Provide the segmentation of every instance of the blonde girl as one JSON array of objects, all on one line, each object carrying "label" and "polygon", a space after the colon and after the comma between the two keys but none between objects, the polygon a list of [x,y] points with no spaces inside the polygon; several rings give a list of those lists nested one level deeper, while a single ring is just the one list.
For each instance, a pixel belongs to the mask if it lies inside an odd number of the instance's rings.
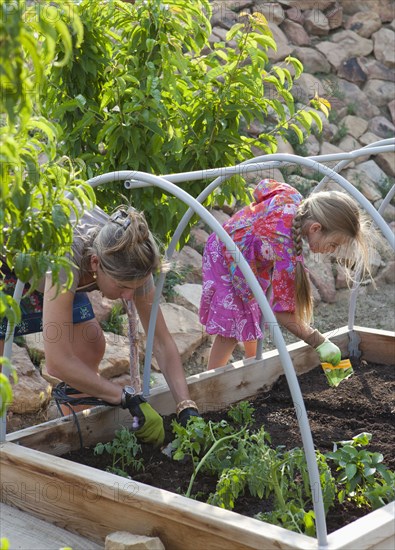
[{"label": "blonde girl", "polygon": [[[312,290],[303,259],[303,241],[315,253],[340,255],[351,260],[354,268],[369,272],[369,255],[371,236],[371,229],[354,200],[343,192],[327,191],[312,193],[305,201],[298,191],[287,184],[267,179],[260,182],[254,190],[254,202],[239,211],[225,223],[224,227],[248,262],[267,297],[278,322],[296,336],[315,348],[321,360],[335,365],[340,362],[341,356],[339,348],[310,325],[313,311]],[[247,358],[256,354],[256,340],[262,338],[260,308],[236,262],[216,235],[212,234],[207,241],[203,257],[203,289],[200,307],[200,319],[209,334],[216,335],[209,358],[208,369],[216,368],[227,364],[237,343],[243,341]]]}]

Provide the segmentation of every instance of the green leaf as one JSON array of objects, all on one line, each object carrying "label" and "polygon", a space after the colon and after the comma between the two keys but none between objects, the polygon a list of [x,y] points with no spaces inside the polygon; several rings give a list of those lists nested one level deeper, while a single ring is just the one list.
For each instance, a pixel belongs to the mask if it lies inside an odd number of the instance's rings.
[{"label": "green leaf", "polygon": [[347,479],[348,480],[349,480],[353,479],[357,472],[357,467],[356,465],[352,463],[348,463],[345,468],[345,472]]},{"label": "green leaf", "polygon": [[299,77],[303,72],[303,66],[302,62],[298,59],[294,57],[288,56],[285,60],[286,63],[291,63],[295,71],[295,79],[298,79]]},{"label": "green leaf", "polygon": [[318,127],[319,132],[322,132],[323,127],[323,123],[322,120],[317,112],[313,110],[310,110],[309,113],[312,118],[315,122]]},{"label": "green leaf", "polygon": [[238,32],[244,28],[244,25],[239,23],[234,25],[233,25],[226,35],[226,41],[229,42],[235,37]]},{"label": "green leaf", "polygon": [[300,144],[303,143],[304,139],[303,133],[302,132],[299,127],[292,123],[290,126],[295,133],[298,138],[298,140]]}]

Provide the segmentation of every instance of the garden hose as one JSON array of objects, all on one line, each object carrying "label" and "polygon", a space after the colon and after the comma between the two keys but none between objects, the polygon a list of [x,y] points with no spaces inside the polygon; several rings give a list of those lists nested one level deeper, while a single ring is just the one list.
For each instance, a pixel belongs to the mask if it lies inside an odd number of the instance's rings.
[{"label": "garden hose", "polygon": [[73,407],[73,405],[113,406],[115,406],[101,399],[91,396],[76,397],[81,394],[81,392],[73,388],[64,382],[61,382],[52,389],[52,394],[58,410],[63,418],[65,415],[60,405],[64,405],[68,407],[76,425],[81,449],[83,449],[83,443],[81,430],[77,415]]}]

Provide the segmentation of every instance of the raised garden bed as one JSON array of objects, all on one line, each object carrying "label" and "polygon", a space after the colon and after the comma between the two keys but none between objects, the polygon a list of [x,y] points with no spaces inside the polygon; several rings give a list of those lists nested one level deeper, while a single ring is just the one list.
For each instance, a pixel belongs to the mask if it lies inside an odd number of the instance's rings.
[{"label": "raised garden bed", "polygon": [[[2,497],[3,501],[99,542],[111,531],[122,530],[159,536],[169,550],[276,548],[303,549],[318,548],[317,540],[232,512],[215,507],[139,482],[126,479],[58,457],[80,448],[79,437],[72,420],[59,419],[9,435],[1,453]],[[379,436],[373,420],[373,410],[380,398],[377,388],[385,382],[376,369],[377,385],[364,384],[364,371],[356,369],[354,385],[359,383],[367,405],[353,420],[352,408],[354,388],[344,402],[327,402],[334,390],[329,388],[322,373],[322,389],[315,395],[307,380],[300,379],[315,443],[319,447],[323,440],[339,440],[332,428],[335,420],[344,420],[344,434],[339,437],[348,439],[362,431],[373,432],[372,447],[389,444],[390,433]],[[217,410],[242,399],[251,399],[258,393],[271,387],[283,373],[277,352],[267,352],[261,361],[252,360],[226,367],[219,372],[207,372],[189,378],[191,394],[205,412]],[[394,545],[394,507],[392,503],[329,534],[328,549],[343,548],[389,548]],[[119,427],[128,423],[128,413],[117,409],[103,409],[79,415],[84,446],[94,446],[97,442],[111,440]],[[277,403],[278,409],[268,412],[263,401],[259,409],[266,417],[263,422],[277,444],[288,443],[292,437],[298,438],[298,429],[292,403],[286,395],[287,389],[281,382],[276,385],[276,396],[282,396]],[[361,340],[359,345],[363,360],[369,363],[395,365],[394,333],[356,327],[354,333]],[[296,371],[301,374],[317,366],[316,354],[301,342],[288,346]],[[168,391],[157,389],[151,396],[152,405],[164,415],[174,414],[174,403]],[[342,328],[332,338],[347,355],[349,336],[348,328]],[[316,422],[316,405],[327,403],[327,426],[322,431]],[[388,452],[383,449],[386,465],[390,467]]]}]

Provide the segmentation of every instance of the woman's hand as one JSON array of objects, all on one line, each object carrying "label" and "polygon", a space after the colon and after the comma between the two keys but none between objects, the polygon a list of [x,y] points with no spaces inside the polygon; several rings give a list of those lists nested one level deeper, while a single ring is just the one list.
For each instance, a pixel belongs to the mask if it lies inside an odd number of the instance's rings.
[{"label": "woman's hand", "polygon": [[133,418],[133,422],[132,429],[138,439],[145,443],[149,443],[155,446],[159,446],[163,444],[165,435],[162,417],[148,404],[140,394],[136,395],[133,392],[129,391],[129,387],[125,387],[123,391],[121,403],[122,408],[128,409]]},{"label": "woman's hand", "polygon": [[156,447],[162,446],[165,436],[163,421],[162,417],[147,403],[141,403],[140,408],[141,412],[144,417],[144,422],[142,428],[141,428],[135,432],[136,437],[145,443],[149,443]]}]

